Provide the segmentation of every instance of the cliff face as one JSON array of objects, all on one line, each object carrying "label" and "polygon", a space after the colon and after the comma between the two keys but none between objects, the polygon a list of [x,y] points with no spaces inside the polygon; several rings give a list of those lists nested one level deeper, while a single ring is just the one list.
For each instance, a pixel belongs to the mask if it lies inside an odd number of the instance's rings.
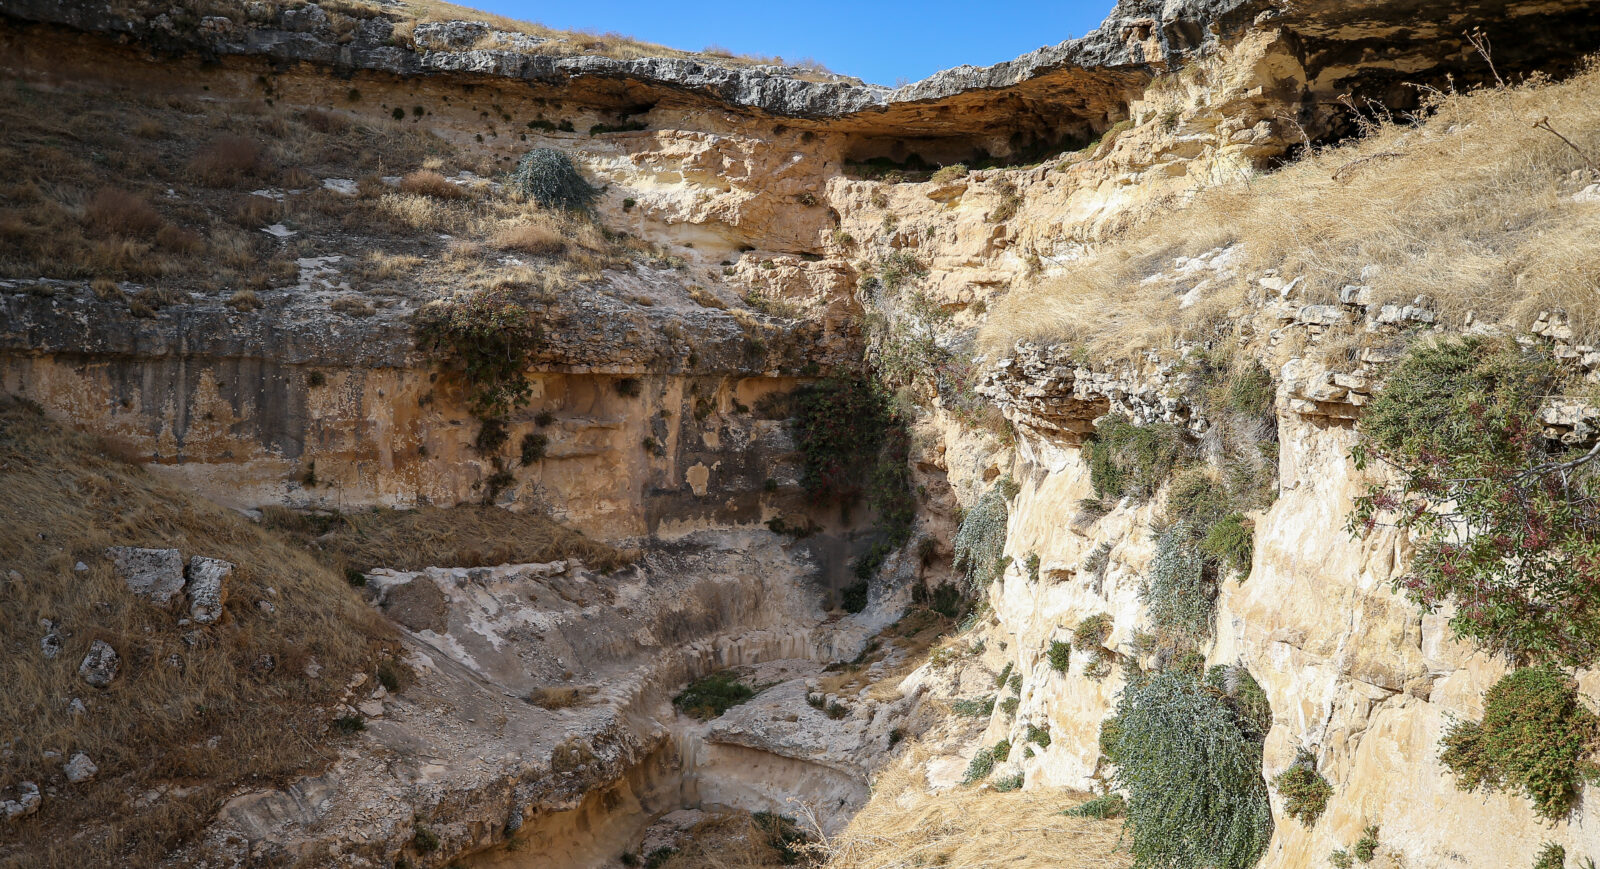
[{"label": "cliff face", "polygon": [[[435,866],[475,852],[480,865],[606,865],[657,816],[690,805],[782,810],[791,795],[810,800],[829,833],[843,828],[882,765],[914,758],[931,789],[951,785],[978,745],[1052,738],[1009,761],[1026,789],[1103,787],[1100,735],[1124,676],[1080,656],[1062,673],[1046,654],[1087,616],[1110,615],[1106,654],[1154,669],[1142,594],[1170,490],[1096,507],[1084,442],[1108,413],[1171,426],[1215,452],[1219,430],[1189,398],[1200,347],[1100,361],[1070,348],[1024,344],[978,359],[971,338],[1008,294],[1072,272],[1077,261],[1214,186],[1255,179],[1307,147],[1349,134],[1375,106],[1409,110],[1424,87],[1571,70],[1600,40],[1591,3],[1123,0],[1095,33],[987,68],[960,67],[894,90],[790,68],[545,52],[539,38],[483,22],[417,22],[388,7],[210,3],[165,7],[17,0],[0,8],[0,65],[20,82],[14,153],[73,189],[54,228],[24,215],[58,199],[53,181],[24,178],[0,202],[0,385],[200,495],[238,509],[490,505],[549,514],[596,537],[640,545],[645,561],[612,577],[567,564],[370,572],[367,600],[393,621],[423,676],[407,697],[351,684],[348,700],[376,722],[360,746],[320,773],[281,787],[240,787],[182,862],[379,865],[398,856]],[[1278,796],[1265,867],[1313,867],[1376,823],[1389,866],[1525,866],[1548,839],[1579,853],[1600,853],[1593,806],[1546,826],[1518,796],[1459,793],[1437,758],[1439,737],[1454,718],[1475,718],[1506,663],[1450,639],[1446,614],[1424,614],[1391,592],[1413,545],[1395,530],[1352,539],[1344,520],[1369,479],[1350,463],[1361,414],[1397,353],[1296,351],[1357,328],[1399,340],[1438,324],[1434,306],[1303,298],[1278,274],[1247,276],[1263,290],[1226,316],[1249,321],[1250,353],[1265,365],[1274,409],[1255,436],[1278,453],[1252,462],[1274,497],[1253,513],[1249,580],[1220,582],[1205,664],[1243,666],[1262,687],[1273,711],[1262,773],[1268,781],[1309,751],[1335,792],[1315,827],[1289,819]],[[785,397],[801,386],[863,370],[864,356],[916,400],[910,450],[915,532],[862,581],[859,613],[831,612],[873,538],[872,520],[811,501]],[[928,646],[897,618],[951,576],[951,535],[1001,477],[1016,480],[983,648],[953,673],[919,663]],[[419,339],[419,321],[470,298],[512,298],[539,328],[517,352],[526,401],[485,413],[467,363]],[[565,152],[595,193],[593,226],[550,220],[508,194],[510,169],[533,147]],[[668,700],[686,681],[732,666],[766,687],[761,699],[705,724],[675,714]],[[91,200],[97,188],[135,183],[162,223],[113,251]],[[233,132],[268,143],[242,178],[201,184],[194,143]],[[998,666],[1019,675],[1015,706],[952,725],[925,699],[980,698]],[[1244,268],[1239,250],[1157,265],[1186,300]],[[1547,410],[1547,436],[1586,444],[1596,413],[1577,404]],[[64,226],[82,225],[89,266],[30,259]],[[1559,314],[1541,327],[1592,378],[1600,353],[1560,335]],[[107,159],[95,127],[161,143]],[[894,359],[921,340],[960,364]],[[1492,70],[1464,33],[1477,25],[1493,34]],[[583,693],[575,708],[537,700],[568,688]]]}]

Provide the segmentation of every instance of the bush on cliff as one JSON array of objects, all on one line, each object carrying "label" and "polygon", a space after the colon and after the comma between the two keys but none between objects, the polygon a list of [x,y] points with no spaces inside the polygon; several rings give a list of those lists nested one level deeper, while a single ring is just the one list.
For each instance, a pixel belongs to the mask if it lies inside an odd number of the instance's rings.
[{"label": "bush on cliff", "polygon": [[1164,422],[1138,426],[1121,414],[1110,414],[1100,420],[1089,442],[1089,462],[1092,482],[1097,496],[1102,499],[1130,496],[1140,499],[1152,497],[1173,470],[1186,451],[1181,431],[1175,426]]},{"label": "bush on cliff", "polygon": [[1393,372],[1361,421],[1362,441],[1352,454],[1359,468],[1380,464],[1394,482],[1373,484],[1357,501],[1348,521],[1352,532],[1366,533],[1384,523],[1398,527],[1421,539],[1409,571],[1395,583],[1413,600],[1430,609],[1453,602],[1452,631],[1490,650],[1583,666],[1600,656],[1600,505],[1599,446],[1581,454],[1543,436],[1538,410],[1543,397],[1558,389],[1557,370],[1548,355],[1499,340],[1466,337],[1415,347]]},{"label": "bush on cliff", "polygon": [[548,148],[534,148],[522,157],[511,177],[512,186],[531,198],[543,207],[576,210],[587,208],[598,195],[597,191],[582,178],[568,156],[559,150]]},{"label": "bush on cliff", "polygon": [[1115,768],[1112,785],[1129,795],[1126,828],[1135,867],[1209,867],[1213,869],[1248,869],[1264,854],[1273,829],[1266,784],[1261,777],[1262,747],[1259,732],[1237,713],[1224,691],[1200,681],[1190,672],[1171,670],[1129,682],[1121,693],[1115,715],[1106,722],[1101,738],[1102,748]]},{"label": "bush on cliff", "polygon": [[1576,803],[1583,779],[1597,771],[1590,758],[1600,740],[1600,719],[1580,702],[1572,679],[1552,667],[1517,669],[1500,680],[1485,695],[1485,715],[1480,722],[1458,722],[1443,736],[1441,761],[1456,774],[1458,787],[1470,791],[1478,789],[1519,791],[1533,802],[1536,813],[1553,821],[1564,817]]},{"label": "bush on cliff", "polygon": [[460,366],[465,374],[468,405],[482,419],[498,417],[526,403],[532,391],[524,375],[532,353],[544,340],[544,331],[529,310],[512,298],[508,290],[494,289],[429,304],[419,310],[413,320],[418,345],[444,364]]},{"label": "bush on cliff", "polygon": [[1005,570],[1004,550],[1008,517],[1007,501],[1016,494],[1015,484],[1006,478],[998,482],[965,513],[952,543],[955,554],[954,568],[964,571],[970,589],[979,590],[1001,576]]}]

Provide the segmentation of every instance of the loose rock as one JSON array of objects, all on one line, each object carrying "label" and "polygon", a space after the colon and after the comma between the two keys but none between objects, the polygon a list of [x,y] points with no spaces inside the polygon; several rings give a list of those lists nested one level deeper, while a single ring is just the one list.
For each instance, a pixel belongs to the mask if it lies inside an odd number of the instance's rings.
[{"label": "loose rock", "polygon": [[69,782],[78,783],[89,781],[99,772],[98,768],[85,753],[80,752],[73,755],[69,761],[64,765],[64,772]]},{"label": "loose rock", "polygon": [[120,660],[115,650],[104,641],[96,640],[81,663],[78,671],[80,676],[90,685],[100,688],[108,686],[116,676],[120,664]]},{"label": "loose rock", "polygon": [[189,578],[188,591],[191,618],[196,622],[206,624],[214,622],[221,616],[225,593],[224,581],[233,572],[235,565],[223,560],[194,555],[189,562],[188,574]]},{"label": "loose rock", "polygon": [[106,552],[114,561],[118,574],[133,592],[155,604],[165,606],[184,588],[183,565],[180,552],[176,549],[155,549],[131,547],[110,547]]}]

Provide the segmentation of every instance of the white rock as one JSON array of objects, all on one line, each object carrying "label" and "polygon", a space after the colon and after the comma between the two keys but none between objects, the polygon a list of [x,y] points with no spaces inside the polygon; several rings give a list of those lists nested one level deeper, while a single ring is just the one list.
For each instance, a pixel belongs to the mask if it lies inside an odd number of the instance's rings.
[{"label": "white rock", "polygon": [[0,810],[3,810],[8,820],[29,815],[37,811],[42,799],[39,787],[36,783],[29,781],[24,781],[19,784],[20,797],[16,800],[10,800],[0,801]]},{"label": "white rock", "polygon": [[184,584],[183,565],[180,552],[176,549],[157,549],[130,547],[110,547],[105,551],[113,560],[117,571],[131,591],[157,605],[166,606],[182,589]]},{"label": "white rock", "polygon": [[195,555],[190,561],[188,572],[189,579],[188,592],[190,603],[190,616],[197,623],[208,624],[216,621],[222,614],[225,595],[224,582],[236,567],[231,562]]},{"label": "white rock", "polygon": [[347,196],[353,196],[358,194],[359,190],[357,182],[349,179],[335,178],[327,178],[323,180],[322,188]]},{"label": "white rock", "polygon": [[78,671],[80,676],[91,686],[103,688],[110,684],[115,677],[120,664],[119,656],[110,645],[101,640],[96,640],[82,661]]},{"label": "white rock", "polygon": [[71,759],[64,765],[64,771],[69,782],[80,783],[91,779],[99,772],[98,768],[85,753],[80,752],[73,755]]},{"label": "white rock", "polygon": [[298,232],[287,228],[284,224],[278,223],[262,228],[263,232],[281,239],[291,237],[298,234]]}]

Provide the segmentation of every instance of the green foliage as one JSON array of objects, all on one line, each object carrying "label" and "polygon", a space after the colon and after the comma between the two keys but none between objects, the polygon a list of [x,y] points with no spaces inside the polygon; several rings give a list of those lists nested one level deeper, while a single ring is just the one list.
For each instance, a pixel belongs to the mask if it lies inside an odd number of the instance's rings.
[{"label": "green foliage", "polygon": [[964,177],[969,171],[967,166],[961,162],[940,167],[932,175],[929,180],[937,184],[943,184]]},{"label": "green foliage", "polygon": [[1347,849],[1336,849],[1329,854],[1329,863],[1336,869],[1350,869],[1353,865],[1353,860]]},{"label": "green foliage", "polygon": [[1000,702],[1000,706],[1003,712],[1008,716],[1015,716],[1020,704],[1020,698],[1016,696],[1012,696],[1006,698]]},{"label": "green foliage", "polygon": [[1008,479],[1002,479],[965,513],[952,543],[955,554],[954,565],[956,569],[964,571],[971,589],[982,589],[1000,576],[1004,569],[1002,562],[1008,516],[1007,502],[1012,495]]},{"label": "green foliage", "polygon": [[1273,780],[1273,784],[1284,800],[1286,814],[1298,820],[1307,827],[1312,827],[1325,809],[1334,789],[1316,769],[1314,758],[1302,752],[1291,766]]},{"label": "green foliage", "polygon": [[884,442],[884,432],[892,423],[885,393],[866,379],[836,379],[823,381],[797,390],[791,398],[791,428],[805,463],[801,482],[807,493],[819,502],[848,504],[863,494],[863,481],[868,479]]},{"label": "green foliage", "polygon": [[1120,794],[1110,793],[1089,800],[1077,806],[1064,810],[1063,814],[1069,816],[1105,820],[1123,817],[1126,811],[1127,805],[1126,801]]},{"label": "green foliage", "polygon": [[1004,763],[1009,757],[1010,750],[1011,746],[1009,740],[1002,739],[993,746],[992,751],[993,758],[996,763]]},{"label": "green foliage", "polygon": [[1100,649],[1109,637],[1114,626],[1113,618],[1107,613],[1098,613],[1081,620],[1073,630],[1073,645],[1079,652],[1092,652]]},{"label": "green foliage", "polygon": [[993,748],[984,748],[978,750],[971,759],[963,777],[962,784],[968,784],[983,780],[989,776],[996,762]]},{"label": "green foliage", "polygon": [[1379,828],[1375,825],[1369,825],[1364,830],[1362,836],[1352,847],[1352,854],[1360,863],[1370,863],[1375,856],[1380,843],[1378,838]]},{"label": "green foliage", "polygon": [[366,730],[366,726],[363,718],[359,715],[352,714],[338,717],[333,721],[334,727],[342,734],[349,735]]},{"label": "green foliage", "polygon": [[1019,694],[1021,690],[1023,678],[1020,671],[1013,671],[1006,681],[1006,683],[1012,693]]},{"label": "green foliage", "polygon": [[1031,552],[1024,558],[1024,567],[1030,581],[1035,582],[1039,581],[1041,561],[1040,556],[1035,552]]},{"label": "green foliage", "polygon": [[1210,635],[1215,612],[1215,583],[1186,523],[1179,522],[1162,533],[1157,542],[1156,551],[1148,572],[1141,582],[1139,594],[1149,611],[1151,622],[1157,629],[1191,639],[1200,639]]},{"label": "green foliage", "polygon": [[569,157],[561,151],[550,148],[536,148],[526,153],[519,162],[510,179],[511,186],[531,198],[542,207],[575,210],[586,209],[598,195],[597,191],[581,177]]},{"label": "green foliage", "polygon": [[481,420],[479,430],[474,441],[474,446],[477,452],[484,455],[489,455],[496,452],[505,444],[509,437],[503,420],[495,418]]},{"label": "green foliage", "polygon": [[1458,788],[1470,791],[1480,787],[1490,791],[1501,789],[1520,792],[1532,801],[1536,814],[1554,821],[1566,816],[1576,803],[1583,778],[1593,767],[1586,760],[1600,737],[1600,719],[1580,702],[1574,682],[1559,670],[1547,666],[1521,668],[1505,676],[1485,693],[1485,716],[1480,722],[1457,722],[1443,735],[1441,760],[1456,775]]},{"label": "green foliage", "polygon": [[494,289],[423,306],[414,317],[413,325],[419,346],[445,364],[462,366],[467,384],[469,408],[481,418],[496,418],[526,403],[531,390],[524,376],[532,352],[544,341],[544,332],[531,313],[513,300],[506,289]]},{"label": "green foliage", "polygon": [[996,697],[990,696],[982,698],[957,700],[953,702],[951,708],[955,714],[973,717],[988,717],[992,714],[996,701]]},{"label": "green foliage", "polygon": [[1555,843],[1547,843],[1538,855],[1532,869],[1564,869],[1566,854],[1564,847]]},{"label": "green foliage", "polygon": [[1210,528],[1200,543],[1200,551],[1234,573],[1246,578],[1250,572],[1253,553],[1253,524],[1240,513],[1231,513]]},{"label": "green foliage", "polygon": [[1004,687],[1013,671],[1014,667],[1013,663],[1008,661],[1002,670],[997,676],[995,681],[995,685],[997,689]]},{"label": "green foliage", "polygon": [[1042,748],[1048,748],[1052,741],[1050,730],[1048,725],[1041,727],[1032,724],[1028,724],[1026,740]]},{"label": "green foliage", "polygon": [[1114,786],[1130,795],[1127,828],[1136,867],[1211,867],[1215,869],[1245,869],[1254,865],[1267,847],[1272,827],[1266,785],[1260,775],[1262,752],[1260,740],[1216,690],[1187,673],[1169,671],[1131,682],[1122,690],[1115,716],[1102,728],[1101,743],[1108,759],[1115,765]]},{"label": "green foliage", "polygon": [[1164,422],[1139,427],[1120,414],[1110,414],[1100,420],[1093,435],[1088,441],[1091,478],[1097,497],[1101,499],[1128,496],[1143,499],[1151,497],[1167,478],[1186,451],[1182,433],[1176,426]]},{"label": "green foliage", "polygon": [[701,720],[709,720],[718,717],[734,706],[742,704],[756,695],[756,690],[740,682],[738,673],[726,670],[710,674],[690,684],[672,700],[674,704],[683,713]]},{"label": "green foliage", "polygon": [[1070,665],[1071,646],[1069,642],[1055,640],[1050,643],[1046,656],[1051,669],[1059,673],[1066,673]]},{"label": "green foliage", "polygon": [[994,791],[1001,793],[1016,791],[1022,788],[1024,781],[1024,773],[1019,772],[994,780],[991,785]]},{"label": "green foliage", "polygon": [[1350,530],[1361,534],[1389,521],[1421,539],[1408,574],[1395,583],[1413,600],[1430,609],[1449,601],[1457,606],[1450,623],[1455,633],[1493,651],[1529,655],[1579,667],[1600,658],[1600,607],[1594,606],[1600,573],[1600,478],[1589,461],[1596,453],[1576,456],[1543,437],[1537,414],[1542,397],[1556,390],[1556,368],[1546,354],[1521,350],[1511,343],[1473,337],[1413,348],[1391,375],[1361,421],[1363,441],[1352,454],[1360,468],[1374,459],[1388,467],[1393,484],[1374,484],[1350,513]]},{"label": "green foliage", "polygon": [[548,436],[541,433],[526,433],[520,442],[520,463],[524,466],[528,466],[546,457],[549,441]]},{"label": "green foliage", "polygon": [[415,850],[420,854],[427,854],[436,851],[441,843],[437,834],[424,825],[418,824],[414,829],[412,844]]},{"label": "green foliage", "polygon": [[861,613],[867,606],[869,599],[869,582],[863,579],[844,588],[841,593],[841,606],[847,613]]}]

